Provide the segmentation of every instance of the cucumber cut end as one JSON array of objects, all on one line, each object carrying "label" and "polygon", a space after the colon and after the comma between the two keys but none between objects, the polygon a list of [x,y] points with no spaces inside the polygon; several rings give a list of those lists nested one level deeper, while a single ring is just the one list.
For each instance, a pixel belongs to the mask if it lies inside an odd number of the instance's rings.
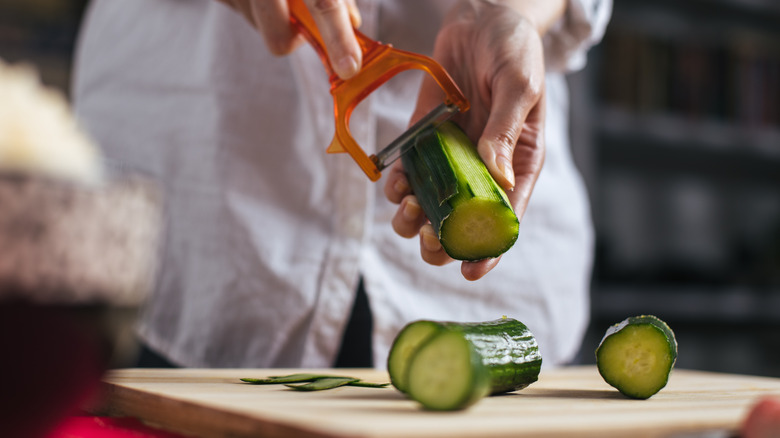
[{"label": "cucumber cut end", "polygon": [[460,204],[443,223],[440,230],[440,237],[442,245],[450,256],[459,260],[477,260],[499,256],[511,247],[517,239],[519,228],[519,222],[517,217],[511,209],[506,207],[503,201],[499,199],[472,198]]},{"label": "cucumber cut end", "polygon": [[390,351],[388,358],[388,371],[392,385],[401,392],[407,392],[407,374],[411,356],[415,353],[419,346],[433,336],[441,328],[436,322],[421,320],[409,324],[402,329],[397,336]]},{"label": "cucumber cut end", "polygon": [[598,348],[596,352],[598,370],[606,382],[628,397],[643,399],[649,398],[667,385],[669,375],[676,359],[676,350],[672,348],[667,335],[663,330],[650,323],[643,324],[630,324],[607,336]]},{"label": "cucumber cut end", "polygon": [[452,410],[465,409],[490,393],[490,378],[487,370],[482,364],[472,345],[459,333],[450,331],[436,334],[421,346],[413,357],[409,366],[408,379],[408,392],[411,398],[420,403],[424,408],[432,410]]}]

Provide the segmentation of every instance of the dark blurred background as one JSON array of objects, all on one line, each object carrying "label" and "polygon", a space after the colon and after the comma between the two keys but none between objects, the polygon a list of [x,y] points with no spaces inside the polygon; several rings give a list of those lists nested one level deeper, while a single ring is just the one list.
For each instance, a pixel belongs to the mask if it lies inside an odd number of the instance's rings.
[{"label": "dark blurred background", "polygon": [[[608,326],[634,314],[652,313],[667,321],[677,334],[680,346],[679,367],[780,377],[780,3],[776,0],[661,0],[616,0],[613,17],[603,43],[590,52],[588,68],[570,77],[572,92],[572,133],[574,153],[590,192],[597,235],[597,253],[593,283],[592,321],[579,360],[593,363],[593,351]],[[43,81],[68,93],[72,50],[86,0],[0,0],[0,59],[33,63],[40,71]]]},{"label": "dark blurred background", "polygon": [[34,65],[38,70],[44,83],[62,90],[67,94],[69,90],[69,84],[71,73],[71,59],[80,20],[88,0],[0,0],[0,58],[7,62],[23,62]]},{"label": "dark blurred background", "polygon": [[616,0],[612,21],[602,44],[590,53],[588,69],[571,77],[574,151],[589,188],[597,234],[597,256],[593,282],[592,325],[583,347],[582,360],[593,363],[593,350],[608,326],[628,316],[643,313],[657,314],[674,328],[680,345],[678,367],[780,376],[780,2],[773,0]]}]

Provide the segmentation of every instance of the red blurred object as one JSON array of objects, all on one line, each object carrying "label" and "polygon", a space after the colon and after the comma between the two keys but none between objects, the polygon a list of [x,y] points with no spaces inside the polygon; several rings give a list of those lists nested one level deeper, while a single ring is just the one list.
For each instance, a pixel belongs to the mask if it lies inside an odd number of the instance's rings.
[{"label": "red blurred object", "polygon": [[765,396],[757,401],[757,403],[750,410],[743,424],[741,438],[780,438],[780,397],[776,396]]},{"label": "red blurred object", "polygon": [[0,419],[2,436],[31,438],[44,437],[63,419],[77,412],[78,407],[96,398],[101,375],[107,365],[98,334],[90,330],[88,325],[81,324],[69,306],[41,306],[17,302],[2,302],[0,306],[0,351],[2,355],[0,362]]},{"label": "red blurred object", "polygon": [[124,417],[120,418],[85,416],[77,416],[68,418],[64,421],[50,434],[45,438],[183,438],[183,436],[159,430],[145,425],[137,419]]}]

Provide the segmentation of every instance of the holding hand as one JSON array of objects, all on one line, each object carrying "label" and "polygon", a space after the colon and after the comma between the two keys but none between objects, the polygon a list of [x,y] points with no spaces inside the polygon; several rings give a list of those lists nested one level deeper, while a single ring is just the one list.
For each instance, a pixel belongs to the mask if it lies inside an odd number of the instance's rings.
[{"label": "holding hand", "polygon": [[[362,53],[355,37],[353,29],[360,26],[361,19],[355,0],[303,0],[313,17],[322,37],[334,71],[343,79],[349,78],[359,71],[362,63]],[[287,55],[304,42],[302,37],[290,24],[288,0],[219,0],[242,13],[249,22],[262,33],[269,49],[274,55]]]},{"label": "holding hand", "polygon": [[[563,1],[540,1],[500,4],[484,1],[460,1],[448,14],[437,37],[433,56],[448,71],[470,101],[472,107],[467,113],[458,115],[456,121],[476,143],[481,157],[494,179],[505,189],[518,217],[522,218],[544,161],[544,57],[541,36],[563,11]],[[444,251],[411,190],[402,167],[398,161],[392,168],[385,187],[385,193],[389,200],[401,205],[392,222],[395,232],[404,237],[420,235],[422,259],[433,265],[443,265],[453,261]],[[425,78],[412,121],[417,120],[442,101],[441,91],[431,79]],[[497,258],[463,263],[461,271],[465,279],[476,280],[488,273],[498,262]]]}]

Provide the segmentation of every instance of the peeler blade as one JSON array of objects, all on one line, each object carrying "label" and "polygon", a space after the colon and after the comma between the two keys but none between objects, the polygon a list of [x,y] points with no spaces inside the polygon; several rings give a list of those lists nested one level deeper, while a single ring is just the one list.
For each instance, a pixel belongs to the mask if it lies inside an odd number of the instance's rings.
[{"label": "peeler blade", "polygon": [[448,120],[459,111],[459,106],[452,104],[442,103],[414,124],[400,136],[383,149],[370,157],[380,172],[386,168],[414,146],[417,138],[419,134],[428,129],[434,128]]}]

